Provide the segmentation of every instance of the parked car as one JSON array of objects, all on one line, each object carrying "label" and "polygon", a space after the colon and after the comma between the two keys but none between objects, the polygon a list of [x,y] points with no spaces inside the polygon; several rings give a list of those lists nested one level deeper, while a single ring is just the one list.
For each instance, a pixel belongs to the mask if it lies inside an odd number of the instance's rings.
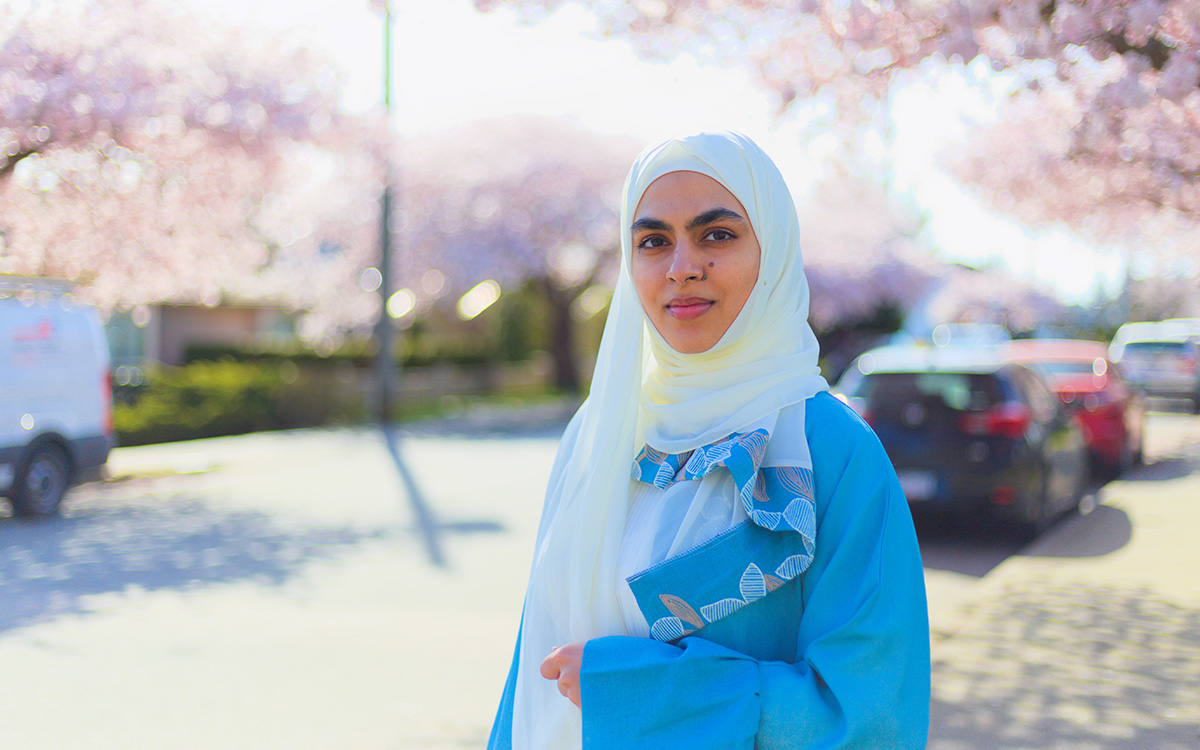
[{"label": "parked car", "polygon": [[892,461],[909,504],[967,512],[988,512],[1027,536],[1035,534],[1051,520],[1079,503],[1088,483],[1087,447],[1071,416],[1037,373],[1025,366],[1006,360],[1003,347],[891,346],[861,354],[834,390],[873,427]]},{"label": "parked car", "polygon": [[1008,347],[1008,360],[1027,365],[1043,373],[1063,404],[1073,410],[1088,446],[1094,473],[1109,478],[1115,477],[1143,460],[1147,403],[1146,395],[1141,389],[1130,385],[1107,358],[1108,346],[1100,342],[1058,339],[1014,340]]},{"label": "parked car", "polygon": [[1143,389],[1151,396],[1191,400],[1193,413],[1200,414],[1200,328],[1187,319],[1157,322],[1128,324],[1120,328],[1109,347],[1109,357],[1128,381]]},{"label": "parked car", "polygon": [[1006,343],[1012,339],[1006,328],[998,324],[982,323],[949,323],[936,325],[926,336],[915,335],[910,331],[900,331],[893,335],[890,342],[891,345],[900,345],[932,343],[940,347],[951,346],[979,347]]},{"label": "parked car", "polygon": [[66,287],[42,280],[0,277],[0,495],[7,497],[16,515],[41,516],[56,514],[69,485],[93,475],[105,464],[114,440],[111,413],[111,385],[108,348],[96,310],[73,303]]},{"label": "parked car", "polygon": [[1008,341],[1012,338],[1005,328],[997,324],[965,323],[957,324],[941,324],[935,327],[931,335],[933,342],[940,346],[982,346],[992,344],[1000,344]]}]

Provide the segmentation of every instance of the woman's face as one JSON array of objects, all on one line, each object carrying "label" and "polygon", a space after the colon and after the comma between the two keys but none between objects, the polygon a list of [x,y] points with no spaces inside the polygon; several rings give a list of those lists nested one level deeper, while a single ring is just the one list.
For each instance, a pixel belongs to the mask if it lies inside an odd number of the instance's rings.
[{"label": "woman's face", "polygon": [[745,304],[757,280],[760,260],[760,247],[742,204],[716,180],[696,172],[676,171],[658,178],[647,188],[635,210],[632,225],[631,276],[646,315],[664,340],[679,353],[699,353],[711,349],[729,328]]}]

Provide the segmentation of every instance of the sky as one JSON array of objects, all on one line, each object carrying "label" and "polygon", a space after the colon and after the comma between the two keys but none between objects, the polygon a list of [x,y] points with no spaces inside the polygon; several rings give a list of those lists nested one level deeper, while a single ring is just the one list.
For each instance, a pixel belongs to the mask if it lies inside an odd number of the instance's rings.
[{"label": "sky", "polygon": [[[415,135],[478,118],[518,113],[569,117],[598,132],[628,134],[649,143],[674,134],[708,128],[733,128],[748,133],[772,155],[795,193],[801,197],[820,173],[820,159],[798,134],[795,118],[775,119],[775,101],[748,71],[707,65],[683,54],[664,64],[640,60],[631,41],[590,36],[592,18],[571,6],[542,23],[522,27],[505,8],[480,15],[467,0],[393,0],[393,104],[397,131]],[[978,70],[974,86],[966,77],[915,81],[894,95],[894,186],[911,195],[929,216],[929,233],[942,259],[978,265],[999,260],[1020,274],[1054,287],[1069,302],[1091,301],[1098,279],[1112,292],[1124,268],[1114,253],[1100,253],[1061,230],[1032,232],[991,214],[975,197],[936,168],[937,156],[945,144],[964,137],[974,121],[987,117],[994,105],[978,86]],[[286,29],[300,43],[320,49],[345,71],[344,105],[355,112],[378,106],[382,100],[383,23],[367,0],[195,0],[200,10],[247,28]]]}]

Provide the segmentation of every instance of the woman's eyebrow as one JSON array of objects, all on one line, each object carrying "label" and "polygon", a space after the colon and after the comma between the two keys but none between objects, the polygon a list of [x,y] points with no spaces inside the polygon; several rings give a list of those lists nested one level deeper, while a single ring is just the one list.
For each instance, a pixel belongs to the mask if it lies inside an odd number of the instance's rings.
[{"label": "woman's eyebrow", "polygon": [[[708,224],[723,220],[730,220],[745,223],[745,219],[739,213],[726,208],[718,207],[699,214],[687,223],[685,229],[689,231]],[[662,220],[650,217],[643,217],[632,223],[631,231],[636,232],[640,230],[647,231],[670,231],[671,227]]]},{"label": "woman's eyebrow", "polygon": [[690,231],[702,226],[723,220],[730,220],[744,223],[745,219],[739,214],[727,208],[719,207],[700,214],[687,223],[686,229]]},{"label": "woman's eyebrow", "polygon": [[670,227],[667,223],[659,219],[644,217],[636,220],[631,227],[631,232],[636,232],[640,230],[651,231],[669,231]]}]

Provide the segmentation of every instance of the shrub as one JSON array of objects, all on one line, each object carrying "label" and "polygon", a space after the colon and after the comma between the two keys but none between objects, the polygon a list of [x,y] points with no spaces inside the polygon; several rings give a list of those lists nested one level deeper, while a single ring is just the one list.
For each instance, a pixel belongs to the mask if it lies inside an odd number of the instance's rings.
[{"label": "shrub", "polygon": [[164,369],[151,374],[135,403],[114,405],[113,419],[120,445],[133,445],[240,434],[263,430],[317,426],[338,422],[356,421],[362,418],[362,405],[352,392],[334,381],[304,376],[293,363],[278,364],[225,361],[199,361],[183,367]]}]

